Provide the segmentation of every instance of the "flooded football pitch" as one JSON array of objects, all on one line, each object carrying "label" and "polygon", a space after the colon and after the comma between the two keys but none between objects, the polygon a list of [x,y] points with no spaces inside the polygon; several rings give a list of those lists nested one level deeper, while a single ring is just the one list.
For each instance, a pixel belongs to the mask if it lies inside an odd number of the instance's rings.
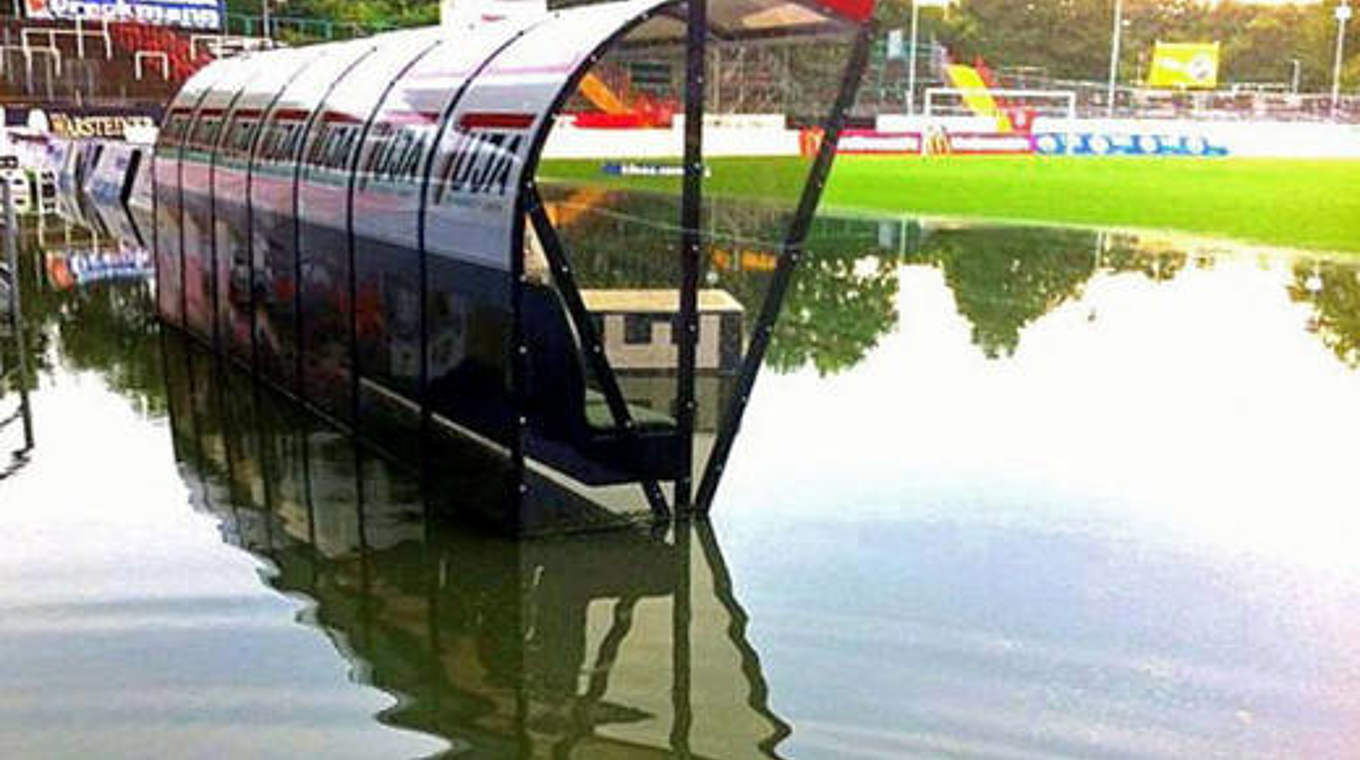
[{"label": "flooded football pitch", "polygon": [[[816,224],[709,522],[510,542],[428,508],[419,463],[396,460],[353,440],[158,321],[145,259],[58,224],[25,231],[21,269],[36,446],[0,486],[0,756],[655,757],[1348,757],[1360,742],[1360,512],[1353,438],[1360,425],[1360,259],[1149,234],[823,216]],[[585,215],[569,236],[583,277],[620,288],[648,275],[661,245],[643,197]],[[771,278],[770,217],[756,208],[714,207],[706,287],[725,289],[754,314]],[[21,440],[12,425],[0,432],[0,472]],[[0,419],[19,403],[13,383],[0,395]],[[564,194],[558,215],[599,201]]]}]

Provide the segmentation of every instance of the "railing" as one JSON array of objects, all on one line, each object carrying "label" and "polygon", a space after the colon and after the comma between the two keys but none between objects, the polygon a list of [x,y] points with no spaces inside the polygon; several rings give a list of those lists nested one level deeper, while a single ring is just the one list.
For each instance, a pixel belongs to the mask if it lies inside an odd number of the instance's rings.
[{"label": "railing", "polygon": [[169,57],[167,53],[159,51],[147,51],[139,50],[134,53],[134,62],[135,78],[139,81],[144,78],[144,65],[147,60],[158,60],[161,64],[161,72],[163,79],[169,80],[170,76],[170,66]]},{"label": "railing", "polygon": [[107,21],[102,22],[99,29],[85,29],[83,20],[77,19],[74,23],[74,27],[70,29],[52,26],[34,27],[29,27],[21,29],[21,41],[24,47],[33,47],[30,37],[47,37],[47,43],[46,48],[57,50],[57,37],[62,36],[74,37],[77,45],[77,58],[85,58],[85,42],[87,37],[93,37],[103,41],[106,60],[113,57],[113,46]]},{"label": "railing", "polygon": [[24,92],[32,94],[35,90],[34,83],[34,75],[33,58],[35,54],[42,56],[47,63],[46,75],[43,79],[46,85],[48,98],[53,96],[53,81],[62,71],[60,51],[54,49],[25,47],[20,45],[0,45],[0,76],[8,76],[8,60],[11,53],[18,53],[24,55]]}]

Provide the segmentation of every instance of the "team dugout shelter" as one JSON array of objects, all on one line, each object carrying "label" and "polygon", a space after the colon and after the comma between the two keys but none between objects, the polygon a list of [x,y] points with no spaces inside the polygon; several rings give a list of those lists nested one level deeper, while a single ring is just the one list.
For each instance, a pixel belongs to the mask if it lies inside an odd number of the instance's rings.
[{"label": "team dugout shelter", "polygon": [[[140,193],[153,230],[159,315],[262,379],[394,455],[422,467],[425,486],[519,534],[568,530],[707,510],[713,499],[796,266],[867,57],[873,0],[689,0],[625,0],[392,33],[365,39],[247,54],[213,63],[191,78],[170,104],[154,153],[152,191]],[[807,118],[825,133],[816,151],[803,158],[802,186],[781,216],[777,260],[759,299],[740,305],[729,293],[703,288],[708,260],[705,184],[706,111],[719,90],[708,81],[711,50],[734,45],[780,49],[786,61],[807,61],[828,75],[827,96]],[[581,280],[576,263],[592,252],[568,244],[570,215],[546,200],[542,155],[554,129],[567,129],[586,77],[609,82],[613,66],[639,61],[670,62],[678,98],[669,189],[671,217],[655,227],[664,251],[643,281]],[[596,193],[593,214],[609,196]]]}]

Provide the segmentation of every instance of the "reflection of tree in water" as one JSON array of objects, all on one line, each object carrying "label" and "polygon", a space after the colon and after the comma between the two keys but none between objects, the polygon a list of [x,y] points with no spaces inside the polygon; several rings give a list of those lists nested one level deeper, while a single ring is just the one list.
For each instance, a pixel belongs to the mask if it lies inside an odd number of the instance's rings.
[{"label": "reflection of tree in water", "polygon": [[1343,363],[1352,368],[1360,368],[1360,270],[1355,265],[1332,262],[1313,262],[1301,261],[1294,266],[1292,282],[1287,289],[1293,302],[1312,304],[1315,313],[1309,323],[1309,329],[1319,335],[1323,342]]},{"label": "reflection of tree in water", "polygon": [[954,293],[958,310],[973,326],[973,340],[989,358],[1014,355],[1022,328],[1068,300],[1080,297],[1084,283],[1095,273],[1095,232],[1015,228],[978,228],[937,231],[927,240],[919,257],[942,268],[948,285]]},{"label": "reflection of tree in water", "polygon": [[[896,325],[897,255],[880,247],[877,222],[819,217],[811,227],[806,254],[793,279],[767,356],[770,367],[789,373],[810,364],[824,375],[842,371],[856,364]],[[658,194],[620,193],[590,196],[595,207],[583,211],[572,199],[572,191],[556,188],[549,193],[549,205],[561,200],[562,238],[569,249],[581,288],[676,288],[679,281],[677,249],[677,198]],[[718,200],[705,208],[705,229],[709,236],[706,287],[724,289],[744,305],[748,339],[772,281],[772,271],[792,214],[789,207]],[[578,188],[576,198],[587,197]]]},{"label": "reflection of tree in water", "polygon": [[[1156,282],[1170,282],[1189,266],[1212,267],[1212,257],[1192,256],[1173,242],[1136,235],[1068,229],[1003,227],[936,229],[906,261],[941,267],[961,313],[973,326],[973,341],[991,359],[1015,354],[1022,329],[1068,300],[1081,297],[1083,286],[1096,272],[1139,273]],[[825,376],[856,365],[897,323],[898,267],[902,262],[895,250],[885,249],[879,233],[887,228],[894,248],[903,232],[899,222],[838,218],[823,214],[814,221],[807,244],[808,252],[794,276],[766,360],[776,371],[791,372],[810,364]],[[590,208],[576,212],[563,228],[582,287],[677,287],[679,276],[676,253],[678,198],[662,194],[606,192],[557,187],[550,199],[590,198]],[[772,272],[791,211],[788,207],[718,199],[705,208],[705,228],[710,240],[706,286],[726,290],[745,306],[748,338],[772,280]]]},{"label": "reflection of tree in water", "polygon": [[65,319],[59,324],[62,354],[75,369],[98,372],[110,388],[138,404],[143,412],[159,416],[165,413],[166,405],[160,354],[157,341],[158,328],[149,282],[127,282],[98,285],[72,295],[64,310]]},{"label": "reflection of tree in water", "polygon": [[[39,270],[43,258],[37,254],[37,240],[28,238],[21,260],[26,343],[34,375],[52,371],[49,348],[55,336],[61,358],[74,370],[99,372],[111,389],[131,399],[146,414],[161,415],[166,407],[158,339],[158,325],[149,281],[108,282],[64,290],[53,289]],[[88,252],[89,244],[74,240],[72,250]],[[47,256],[56,255],[56,245],[51,245]]]},{"label": "reflection of tree in water", "polygon": [[[1169,282],[1182,272],[1189,261],[1189,256],[1182,250],[1154,249],[1135,235],[1112,234],[1107,237],[1099,255],[1100,268],[1118,273],[1127,272],[1138,272],[1157,282]],[[1196,265],[1202,268],[1212,265],[1212,259],[1202,257],[1196,259]]]},{"label": "reflection of tree in water", "polygon": [[799,268],[790,287],[767,357],[769,365],[778,371],[791,372],[811,363],[822,376],[843,371],[859,363],[898,322],[896,300],[900,284],[895,256],[874,257],[874,249],[825,247],[814,243]]}]

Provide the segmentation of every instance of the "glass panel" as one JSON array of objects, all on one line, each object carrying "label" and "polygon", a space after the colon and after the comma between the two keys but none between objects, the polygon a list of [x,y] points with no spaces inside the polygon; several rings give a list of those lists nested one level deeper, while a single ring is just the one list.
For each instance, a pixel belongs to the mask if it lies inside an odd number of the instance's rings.
[{"label": "glass panel", "polygon": [[349,223],[349,198],[352,170],[365,129],[386,88],[436,41],[432,32],[425,30],[383,37],[384,43],[358,67],[346,74],[328,95],[307,135],[298,191],[299,249],[303,397],[342,419],[350,419],[353,408],[351,367],[353,351]]},{"label": "glass panel", "polygon": [[297,281],[295,190],[296,171],[309,118],[333,86],[349,67],[372,51],[370,44],[352,43],[329,47],[326,54],[289,82],[266,117],[251,170],[249,185],[251,209],[251,244],[255,285],[255,346],[258,369],[287,388],[297,387],[298,354]]},{"label": "glass panel", "polygon": [[212,166],[229,107],[237,100],[243,85],[255,74],[256,65],[248,59],[238,59],[222,74],[203,98],[187,132],[180,154],[182,229],[185,299],[185,324],[188,329],[206,339],[215,339],[217,300],[212,232]]},{"label": "glass panel", "polygon": [[[678,477],[683,466],[671,440],[680,417],[681,243],[686,49],[682,43],[684,4],[664,8],[606,51],[564,105],[537,173],[549,214],[568,256],[576,282],[632,418],[639,423],[631,445],[605,401],[607,389],[593,373],[587,373],[588,420],[597,444],[613,437],[617,450],[595,449],[590,458],[614,463],[620,481],[650,471]],[[849,54],[849,30],[814,12],[788,4],[757,2],[714,7],[710,23],[703,133],[705,202],[700,210],[700,229],[706,242],[700,260],[694,387],[695,447],[693,479],[696,487],[731,399],[756,318],[765,299],[811,163],[810,139],[824,122],[839,87]],[[591,451],[577,443],[578,454]]]},{"label": "glass panel", "polygon": [[247,363],[253,362],[250,242],[250,218],[247,203],[247,182],[251,156],[258,143],[261,119],[282,90],[317,54],[305,51],[277,51],[247,81],[228,118],[212,171],[213,197],[213,233],[217,270],[218,334],[223,351]]},{"label": "glass panel", "polygon": [[[802,368],[802,362],[777,362],[787,354],[786,340],[801,328],[799,339],[816,352],[830,352],[836,343],[830,334],[841,326],[836,310],[854,297],[855,260],[823,261],[825,255],[841,256],[843,249],[823,250],[818,222],[811,219],[804,254],[785,294],[771,292],[802,198],[851,54],[852,31],[847,28],[808,19],[809,23],[713,46],[710,52],[704,133],[706,167],[704,228],[706,243],[702,264],[695,403],[694,475],[697,488],[725,420],[738,401],[734,397],[743,363],[759,328],[758,318],[768,298],[784,298],[765,363],[786,372]],[[773,17],[780,6],[768,3],[751,18]],[[831,282],[813,281],[825,273],[833,273]]]},{"label": "glass panel", "polygon": [[[415,63],[393,86],[380,107],[363,145],[354,190],[353,233],[361,426],[381,440],[398,442],[402,453],[414,457],[415,432],[420,424],[422,319],[421,311],[420,214],[421,190],[427,174],[441,121],[463,89],[469,76],[516,32],[509,24],[497,35],[495,27],[472,39],[436,47]],[[466,320],[449,317],[433,327],[430,337],[433,352],[446,364],[466,351]]]},{"label": "glass panel", "polygon": [[[556,242],[531,235],[527,251],[526,321],[532,335],[558,336],[541,340],[549,350],[535,353],[531,384],[531,453],[535,458],[531,495],[538,513],[555,515],[555,519],[590,524],[648,515],[652,508],[639,481],[671,481],[676,466],[675,371],[676,346],[673,339],[679,280],[679,158],[683,153],[683,87],[676,87],[673,77],[683,75],[683,47],[656,42],[659,36],[683,33],[683,26],[665,14],[632,29],[587,71],[566,100],[546,144],[538,174],[542,195]],[[621,209],[607,191],[594,183],[593,171],[622,171],[624,166],[663,165],[656,182],[668,196],[646,210],[657,214],[636,240],[644,249],[615,244]],[[597,370],[588,340],[593,332],[611,369],[607,377]],[[556,278],[547,256],[560,255],[571,271],[565,280]],[[625,429],[616,413],[620,406],[633,424]],[[657,491],[670,500],[670,487]]]},{"label": "glass panel", "polygon": [[[157,271],[159,311],[166,320],[174,324],[182,324],[182,271],[180,225],[180,196],[179,156],[182,140],[187,135],[198,101],[205,93],[215,74],[200,74],[188,82],[168,109],[166,120],[158,136],[154,163]],[[63,188],[70,182],[67,178],[74,174],[74,147],[62,173]]]},{"label": "glass panel", "polygon": [[[480,333],[495,339],[500,357],[477,377],[449,372],[437,340],[430,347],[431,390],[436,411],[500,441],[518,440],[517,426],[524,425],[530,495],[516,521],[523,531],[552,530],[551,524],[591,525],[610,512],[593,505],[580,484],[584,479],[611,482],[610,464],[598,461],[586,415],[586,376],[569,311],[549,275],[542,249],[531,234],[520,235],[525,221],[512,201],[526,159],[537,146],[533,142],[575,73],[613,33],[628,26],[642,10],[641,5],[603,4],[548,18],[511,43],[476,80],[453,114],[435,161],[426,242],[431,254],[426,317],[432,336],[442,323],[455,335],[461,323],[469,356],[481,346]],[[517,316],[524,333],[522,362],[508,361]],[[523,269],[518,294],[512,293],[510,278]],[[440,383],[457,376],[457,384],[441,388]]]}]

